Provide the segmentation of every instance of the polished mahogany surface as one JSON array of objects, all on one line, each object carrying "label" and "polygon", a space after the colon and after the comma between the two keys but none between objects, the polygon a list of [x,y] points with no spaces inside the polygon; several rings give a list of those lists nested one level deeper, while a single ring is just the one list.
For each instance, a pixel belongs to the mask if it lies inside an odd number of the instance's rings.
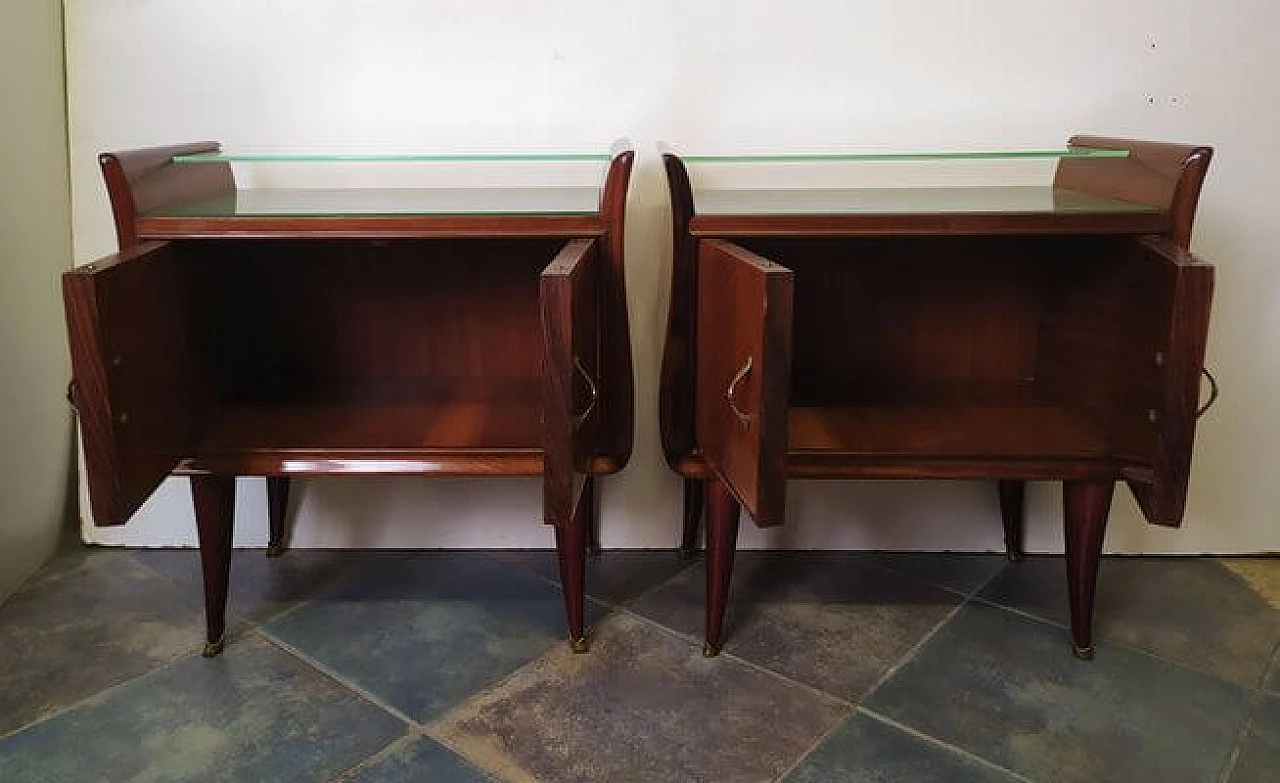
[{"label": "polished mahogany surface", "polygon": [[[1210,152],[1209,148],[1078,136],[1060,159],[1053,186],[855,189],[697,190],[681,158],[664,157],[673,206],[673,272],[660,408],[664,452],[671,467],[704,489],[708,519],[707,652],[714,655],[720,643],[740,508],[762,527],[783,523],[786,479],[988,479],[996,482],[1010,559],[1020,558],[1025,480],[1062,480],[1073,634],[1077,656],[1092,656],[1092,594],[1113,484],[1127,480],[1149,522],[1180,525],[1184,512],[1214,269],[1185,250]],[[700,507],[687,486],[684,541],[696,541]]]},{"label": "polished mahogany surface", "polygon": [[[614,157],[602,187],[553,187],[351,190],[235,190],[228,162],[211,143],[103,155],[102,161],[123,246],[137,249],[75,270],[67,275],[69,322],[97,523],[122,524],[169,470],[264,475],[352,472],[536,475],[545,472],[548,444],[570,443],[573,459],[556,462],[556,471],[606,473],[620,469],[630,455],[632,403],[621,233],[632,152]],[[581,283],[558,294],[575,319],[575,342],[567,348],[547,344],[544,276],[570,248],[581,255]],[[566,419],[547,415],[549,372],[574,415]],[[575,424],[588,387],[594,394],[590,422]],[[201,163],[174,164],[174,157],[199,156]]]},{"label": "polished mahogany surface", "polygon": [[[284,552],[290,475],[379,473],[466,476],[543,476],[544,520],[556,527],[569,630],[575,651],[585,651],[583,557],[596,525],[595,476],[620,471],[631,455],[633,414],[631,364],[623,258],[625,199],[634,156],[517,156],[520,162],[610,162],[602,186],[441,189],[237,190],[229,157],[211,142],[101,155],[121,252],[66,273],[63,281],[74,376],[70,397],[79,410],[94,523],[123,525],[170,472],[190,474],[206,584],[207,655],[219,654],[224,638],[236,475],[268,476],[270,555]],[[472,157],[446,156],[451,165]]]}]

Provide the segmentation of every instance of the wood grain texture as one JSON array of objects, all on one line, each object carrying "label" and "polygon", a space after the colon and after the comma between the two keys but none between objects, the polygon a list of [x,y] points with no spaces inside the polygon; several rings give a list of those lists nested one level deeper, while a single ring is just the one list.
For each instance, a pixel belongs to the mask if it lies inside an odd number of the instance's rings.
[{"label": "wood grain texture", "polygon": [[219,152],[221,146],[216,142],[198,142],[189,144],[106,153],[98,157],[110,200],[120,250],[131,248],[146,235],[137,222],[143,214],[163,205],[184,202],[231,190],[235,187],[233,173],[229,164],[174,165],[173,156],[181,155]]},{"label": "wood grain texture", "polygon": [[1168,234],[1175,243],[1184,248],[1189,246],[1194,219],[1202,186],[1214,150],[1208,146],[1165,143],[1110,137],[1077,135],[1068,141],[1070,147],[1124,149],[1131,153],[1127,158],[1062,158],[1053,181],[1055,186],[1120,200],[1156,206],[1168,214],[1168,226],[1163,229],[1151,229],[1150,233]]},{"label": "wood grain texture", "polygon": [[793,274],[788,270],[730,243],[712,240],[699,243],[698,274],[703,286],[698,300],[697,433],[706,460],[759,526],[779,525],[784,517],[787,439],[786,420],[790,374]]},{"label": "wood grain texture", "polygon": [[1131,479],[1129,483],[1147,520],[1153,523],[1171,526],[1180,525],[1184,516],[1199,404],[1201,372],[1203,368],[1214,282],[1214,268],[1168,239],[1152,237],[1143,240],[1137,255],[1150,277],[1148,284],[1160,299],[1149,314],[1160,317],[1155,326],[1156,347],[1152,354],[1159,352],[1164,358],[1154,369],[1159,373],[1151,408],[1155,421],[1149,422],[1154,435],[1150,460],[1154,479],[1149,482]]},{"label": "wood grain texture", "polygon": [[891,237],[914,236],[997,236],[1127,234],[1163,233],[1169,231],[1172,225],[1169,215],[1158,212],[1113,213],[1079,213],[978,214],[843,215],[839,214],[781,215],[694,215],[689,224],[690,235],[702,238],[731,237]]},{"label": "wood grain texture", "polygon": [[544,461],[543,503],[545,523],[556,525],[568,525],[574,512],[576,476],[584,472],[585,462],[592,454],[600,427],[601,377],[599,363],[599,268],[597,243],[587,240],[570,241],[541,274],[540,289],[543,364],[541,373],[543,394],[542,417]]},{"label": "wood grain texture", "polygon": [[204,657],[212,657],[220,653],[225,642],[226,628],[226,611],[232,550],[235,489],[235,477],[226,475],[197,475],[190,478],[202,564],[207,632]]},{"label": "wood grain texture", "polygon": [[672,234],[672,262],[667,326],[660,377],[659,400],[660,435],[664,454],[670,468],[687,476],[684,468],[696,447],[694,412],[696,408],[696,391],[695,368],[697,364],[696,310],[697,296],[696,241],[689,232],[689,222],[693,214],[693,196],[687,170],[679,157],[672,154],[663,154],[671,204]]},{"label": "wood grain texture", "polygon": [[171,245],[147,243],[63,274],[62,282],[73,376],[73,400],[78,412],[89,483],[90,501],[95,524],[106,526],[123,524],[194,445],[196,421],[206,396],[192,360],[181,266]]},{"label": "wood grain texture", "polygon": [[707,530],[705,632],[704,656],[711,657],[717,655],[722,647],[724,621],[730,593],[737,539],[740,526],[740,506],[730,488],[720,480],[706,481]]},{"label": "wood grain texture", "polygon": [[1093,658],[1093,636],[1092,631],[1094,600],[1099,561],[1115,484],[1114,480],[1100,481],[1066,481],[1063,489],[1065,554],[1067,570],[1072,634],[1075,654],[1084,659]]},{"label": "wood grain texture", "polygon": [[608,170],[602,194],[600,213],[605,233],[599,247],[603,262],[600,269],[598,365],[601,377],[608,381],[600,390],[600,425],[597,431],[599,456],[621,469],[628,463],[634,444],[634,384],[625,270],[625,223],[628,189],[634,161],[634,152],[629,150],[616,154]]},{"label": "wood grain texture", "polygon": [[594,479],[589,478],[584,483],[576,503],[570,502],[570,516],[556,526],[555,533],[558,565],[565,606],[570,643],[574,652],[588,652],[588,641],[584,627],[585,589],[585,559],[591,511],[594,505]]}]

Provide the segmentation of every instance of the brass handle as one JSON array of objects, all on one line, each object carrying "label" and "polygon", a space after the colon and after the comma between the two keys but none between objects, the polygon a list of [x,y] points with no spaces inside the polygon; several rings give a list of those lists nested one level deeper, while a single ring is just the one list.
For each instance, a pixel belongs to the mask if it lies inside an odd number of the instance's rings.
[{"label": "brass handle", "polygon": [[743,412],[737,407],[735,399],[738,384],[751,372],[752,366],[752,357],[748,357],[745,363],[729,383],[726,392],[726,398],[732,411],[743,427],[749,427],[751,422],[752,416]]},{"label": "brass handle", "polygon": [[583,365],[579,357],[575,356],[573,360],[574,366],[578,372],[582,375],[588,386],[590,395],[590,401],[585,409],[574,417],[574,428],[580,427],[590,415],[596,406],[598,399],[598,389],[594,381]]},{"label": "brass handle", "polygon": [[1210,382],[1210,395],[1208,400],[1199,407],[1196,414],[1197,419],[1201,417],[1216,403],[1219,396],[1219,388],[1215,378],[1207,369],[1202,368],[1202,374]]}]

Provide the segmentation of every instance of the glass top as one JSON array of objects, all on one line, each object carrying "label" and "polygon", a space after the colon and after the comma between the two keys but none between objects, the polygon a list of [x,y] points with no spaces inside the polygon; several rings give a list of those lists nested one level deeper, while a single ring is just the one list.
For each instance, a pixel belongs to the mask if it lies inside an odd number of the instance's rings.
[{"label": "glass top", "polygon": [[244,189],[197,201],[164,206],[149,213],[145,217],[220,218],[374,216],[467,216],[552,215],[593,215],[599,212],[601,189],[594,187],[546,187],[500,188],[475,188],[397,189],[393,188],[347,189]]},{"label": "glass top", "polygon": [[1155,207],[1105,198],[1070,190],[1045,186],[1002,186],[991,187],[820,189],[766,189],[700,190],[695,192],[695,207],[697,215],[894,215],[975,214],[1153,213],[1159,211]]},{"label": "glass top", "polygon": [[404,152],[321,152],[309,153],[259,152],[216,152],[173,156],[172,160],[174,164],[251,162],[262,163],[313,163],[336,162],[370,163],[439,162],[609,162],[612,156],[601,154],[548,152],[544,153],[426,153]]},{"label": "glass top", "polygon": [[944,151],[922,152],[812,153],[775,153],[727,155],[702,155],[682,156],[682,160],[693,163],[795,163],[818,162],[878,162],[968,160],[1000,160],[1042,158],[1123,158],[1129,156],[1129,151],[1124,149],[1103,149],[1080,147],[1043,150]]}]

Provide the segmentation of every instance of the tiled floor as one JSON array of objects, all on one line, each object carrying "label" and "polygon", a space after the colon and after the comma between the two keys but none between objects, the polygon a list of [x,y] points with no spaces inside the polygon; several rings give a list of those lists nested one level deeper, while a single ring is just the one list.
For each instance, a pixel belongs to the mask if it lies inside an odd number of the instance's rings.
[{"label": "tiled floor", "polygon": [[701,657],[703,566],[671,552],[610,552],[592,561],[588,578],[593,650],[584,656],[568,651],[553,556],[546,552],[293,552],[274,562],[258,551],[237,551],[233,567],[231,642],[218,660],[198,657],[202,623],[198,559],[193,552],[81,550],[61,556],[0,607],[0,781],[582,781],[1155,781],[1280,782],[1280,559],[1110,559],[1099,583],[1096,660],[1079,662],[1070,655],[1062,561],[1043,557],[1008,567],[997,556],[781,553],[740,553],[724,655]]}]

